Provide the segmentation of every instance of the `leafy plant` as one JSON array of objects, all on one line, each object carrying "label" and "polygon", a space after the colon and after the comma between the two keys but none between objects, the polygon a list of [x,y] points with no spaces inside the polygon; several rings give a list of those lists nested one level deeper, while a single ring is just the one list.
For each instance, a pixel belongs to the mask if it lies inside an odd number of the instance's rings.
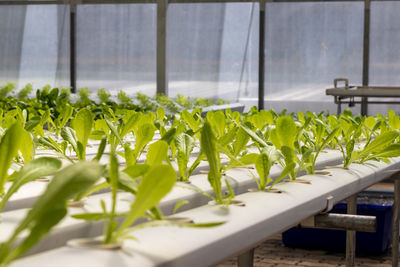
[{"label": "leafy plant", "polygon": [[93,93],[88,89],[90,88],[84,87],[86,88],[82,88],[78,89],[79,102],[81,106],[86,106],[90,104],[91,102],[90,98],[90,94]]},{"label": "leafy plant", "polygon": [[11,196],[15,193],[25,184],[35,180],[41,177],[49,175],[54,173],[60,168],[62,164],[60,160],[54,158],[46,157],[42,157],[29,162],[24,165],[20,170],[15,172],[9,176],[8,181],[12,182],[11,187],[6,191],[5,195],[1,198],[0,205],[0,212],[4,208]]},{"label": "leafy plant", "polygon": [[0,142],[0,195],[4,195],[4,186],[9,177],[8,170],[13,160],[17,155],[19,149],[21,145],[22,139],[20,134],[23,130],[22,126],[17,122],[7,129]]},{"label": "leafy plant", "polygon": [[132,104],[132,100],[126,93],[126,92],[122,91],[122,90],[118,92],[117,97],[118,101],[122,104],[127,105]]},{"label": "leafy plant", "polygon": [[100,101],[100,103],[106,103],[110,101],[111,94],[106,90],[104,88],[97,90],[97,95]]},{"label": "leafy plant", "polygon": [[[149,166],[143,175],[136,192],[134,201],[131,205],[129,212],[125,214],[125,217],[119,227],[114,219],[117,215],[115,212],[115,200],[113,200],[112,210],[108,213],[103,205],[103,214],[90,213],[84,214],[79,214],[72,216],[79,219],[92,220],[108,218],[109,222],[106,229],[104,242],[105,244],[114,243],[118,243],[124,239],[129,237],[132,230],[131,225],[138,219],[145,216],[146,212],[150,209],[158,205],[161,200],[174,186],[176,179],[176,174],[173,168],[170,165],[161,164]],[[117,172],[114,166],[114,181],[112,186],[114,191],[118,187],[116,183],[118,179]],[[113,199],[115,199],[115,194],[113,193]]]},{"label": "leafy plant", "polygon": [[6,85],[0,87],[0,98],[4,98],[15,90],[15,84],[11,82],[7,82],[9,83],[6,83]]},{"label": "leafy plant", "polygon": [[223,198],[221,180],[222,177],[221,172],[222,168],[221,167],[220,156],[216,146],[216,139],[213,133],[211,126],[209,122],[205,122],[201,130],[201,140],[200,138],[201,149],[205,154],[209,164],[208,180],[213,189],[215,196],[214,200],[218,205],[226,204],[230,204],[232,198],[234,197],[233,192],[228,182],[225,180],[227,186],[230,193],[227,198]]},{"label": "leafy plant", "polygon": [[74,150],[77,152],[79,160],[84,160],[85,158],[86,152],[86,148],[88,141],[90,135],[92,130],[93,120],[91,112],[88,109],[84,108],[79,111],[71,122],[71,127],[75,130],[77,139],[76,145],[78,150]]},{"label": "leafy plant", "polygon": [[26,99],[33,91],[34,90],[31,83],[27,83],[25,87],[18,92],[17,97],[20,99]]},{"label": "leafy plant", "polygon": [[[99,179],[103,172],[103,167],[97,163],[91,162],[81,162],[76,164],[68,166],[56,174],[51,181],[43,194],[39,197],[23,220],[21,221],[8,240],[0,244],[0,265],[6,265],[15,259],[21,256],[36,244],[57,224],[64,218],[67,213],[67,201],[80,192],[85,190],[90,187]],[[22,232],[28,232],[27,236],[21,242],[17,243],[17,239]]]},{"label": "leafy plant", "polygon": [[176,156],[177,160],[180,179],[178,180],[183,181],[188,181],[189,178],[193,172],[195,168],[199,165],[200,161],[201,160],[197,160],[188,168],[189,159],[192,152],[195,146],[195,140],[190,136],[187,134],[183,133],[176,136],[174,141],[177,149],[177,154]]}]

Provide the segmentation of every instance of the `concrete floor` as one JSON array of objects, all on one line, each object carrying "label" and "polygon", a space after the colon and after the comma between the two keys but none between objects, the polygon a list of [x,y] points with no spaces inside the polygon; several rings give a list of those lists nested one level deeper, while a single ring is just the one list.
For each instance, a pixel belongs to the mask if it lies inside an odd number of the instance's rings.
[{"label": "concrete floor", "polygon": [[[276,267],[291,266],[314,267],[322,267],[345,266],[345,254],[343,253],[321,251],[319,250],[308,250],[284,247],[281,240],[281,234],[275,236],[258,246],[255,251],[254,262],[254,267]],[[386,267],[392,266],[391,263],[391,254],[389,249],[384,254],[378,255],[356,255],[356,262],[355,266],[363,266]],[[229,259],[215,266],[216,267],[230,267],[237,266],[236,256]]]},{"label": "concrete floor", "polygon": [[[345,253],[334,252],[330,252],[319,250],[309,250],[294,248],[284,247],[281,240],[281,233],[272,237],[268,240],[257,247],[255,251],[254,260],[254,267],[276,267],[291,266],[314,267],[322,267],[345,266]],[[385,253],[378,255],[356,254],[355,266],[359,266],[388,267],[392,266],[390,248]],[[367,189],[371,190],[388,191],[393,191],[393,184],[389,181],[385,183],[379,183]],[[233,257],[215,266],[216,267],[230,267],[237,266],[237,257]]]}]

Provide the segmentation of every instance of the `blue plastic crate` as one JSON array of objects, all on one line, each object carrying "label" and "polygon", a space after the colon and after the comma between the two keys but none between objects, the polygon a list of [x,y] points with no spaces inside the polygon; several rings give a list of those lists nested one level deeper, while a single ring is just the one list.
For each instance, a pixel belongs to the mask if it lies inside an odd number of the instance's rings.
[{"label": "blue plastic crate", "polygon": [[[356,233],[356,251],[366,253],[382,253],[387,249],[392,239],[392,232],[393,204],[389,202],[391,204],[367,204],[362,202],[381,202],[380,199],[388,197],[381,193],[383,192],[374,193],[368,192],[367,197],[369,201],[365,201],[359,200],[361,203],[357,205],[357,215],[367,215],[376,216],[377,220],[377,230],[375,233],[359,232]],[[295,227],[285,231],[282,235],[282,240],[284,245],[290,247],[325,250],[332,251],[345,251],[346,243],[346,231],[342,230],[330,230],[310,228],[303,228]],[[343,214],[347,213],[347,203],[339,203],[332,209],[331,213],[339,213]],[[365,198],[365,194],[361,197]],[[371,200],[378,200],[376,201],[370,201]]]}]

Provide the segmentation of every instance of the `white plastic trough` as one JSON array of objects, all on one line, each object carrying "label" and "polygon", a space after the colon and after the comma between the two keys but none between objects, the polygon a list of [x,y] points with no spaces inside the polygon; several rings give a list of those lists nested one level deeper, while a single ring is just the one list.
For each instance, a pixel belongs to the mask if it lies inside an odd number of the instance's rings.
[{"label": "white plastic trough", "polygon": [[325,209],[328,196],[332,196],[334,202],[340,201],[390,176],[400,165],[400,159],[393,159],[390,164],[380,163],[373,163],[377,166],[352,164],[349,170],[335,168],[330,170],[333,176],[319,175],[309,175],[301,177],[311,181],[311,185],[288,182],[276,185],[284,193],[278,194],[261,192],[247,193],[237,196],[237,199],[242,200],[246,203],[246,207],[229,206],[229,208],[207,205],[177,214],[177,216],[184,216],[192,218],[196,222],[227,221],[224,225],[218,227],[205,229],[168,227],[156,227],[137,230],[133,234],[139,241],[125,240],[122,251],[105,251],[90,249],[69,248],[65,247],[22,259],[16,262],[11,266],[59,266],[97,266],[101,267],[114,266],[209,266],[217,263],[231,256],[251,248],[263,241],[270,236],[283,230]]},{"label": "white plastic trough", "polygon": [[311,185],[291,182],[280,183],[275,187],[284,192],[280,194],[263,192],[245,193],[237,196],[237,200],[242,200],[246,203],[245,207],[230,206],[226,207],[207,205],[176,214],[179,216],[191,217],[196,222],[204,222],[227,221],[224,225],[218,227],[205,229],[169,227],[156,227],[137,230],[133,234],[139,241],[125,240],[122,251],[105,251],[90,249],[62,248],[24,258],[16,262],[11,266],[26,266],[37,267],[56,266],[97,266],[101,267],[116,266],[209,266],[217,263],[231,256],[242,252],[255,246],[270,236],[283,230],[325,209],[327,205],[327,198],[331,196],[335,203],[347,198],[393,174],[400,166],[400,158],[395,158],[389,164],[373,162],[375,166],[352,164],[348,170],[337,168],[330,169],[332,176],[322,175],[308,175],[301,178],[311,181]]},{"label": "white plastic trough", "polygon": [[[48,184],[44,182],[33,181],[23,186],[10,198],[5,207],[2,211],[8,211],[18,209],[29,208],[34,202],[43,192]],[[316,163],[316,169],[321,169],[327,166],[340,164],[342,161],[342,154],[335,150],[329,150],[329,153],[320,153]],[[199,165],[195,170],[193,174],[197,174],[203,171],[208,170],[208,163],[203,161]],[[101,162],[103,164],[108,164],[108,155],[103,155]],[[272,168],[271,173],[273,178],[279,177],[279,173],[273,169]],[[144,153],[139,157],[139,162],[144,162],[146,158],[146,154]],[[67,160],[63,160],[63,167],[70,164]],[[251,153],[257,152],[256,148],[250,148],[249,151]],[[105,189],[96,193],[103,193],[109,191],[109,189]],[[175,169],[178,170],[177,164],[173,161],[172,163]],[[195,148],[194,153],[195,154],[199,152],[199,148]],[[194,162],[195,158],[194,156],[190,158],[190,162]],[[120,163],[123,164],[125,159],[119,158]],[[226,159],[222,159],[222,164],[229,161]],[[12,183],[8,183],[5,187],[10,187]],[[48,153],[54,155],[54,152],[50,151]],[[95,154],[91,154],[91,158],[95,156]],[[246,177],[250,179],[251,181],[251,177]],[[44,149],[39,152],[45,151]],[[280,170],[279,168],[275,170]]]},{"label": "white plastic trough", "polygon": [[[100,235],[103,229],[102,222],[87,222],[67,217],[44,239],[31,250],[28,254],[33,254],[53,248],[63,246],[69,239],[81,237],[91,237]],[[183,188],[179,186],[175,186],[173,190],[162,200],[160,207],[165,215],[172,215],[175,204],[179,201],[184,199],[190,202],[186,205],[182,206],[180,210],[186,210],[207,204],[207,202],[211,200],[202,194],[192,190]],[[236,195],[246,193],[251,188],[256,188],[256,183],[251,177],[247,169],[239,168],[235,168],[228,171],[226,176]],[[26,208],[0,213],[0,225],[2,230],[0,233],[0,242],[7,240],[9,236],[28,211]],[[101,212],[100,204],[100,199],[104,200],[106,204],[110,206],[111,198],[110,194],[106,193],[91,196],[85,200],[85,206],[82,208],[69,208],[70,214],[90,212]],[[193,186],[209,194],[213,194],[213,190],[207,180],[207,175],[203,174],[191,176],[191,184],[180,184],[186,187]],[[337,164],[340,160],[336,151],[330,151],[330,153],[322,153],[318,163],[319,169],[324,166]],[[117,208],[118,212],[126,212],[129,208],[129,204],[133,201],[134,195],[119,191],[118,198],[119,199]],[[271,175],[274,179],[279,176],[281,172],[281,167],[277,166],[273,166],[271,170]],[[227,191],[225,184],[222,191]],[[21,235],[22,238],[26,235]]]}]

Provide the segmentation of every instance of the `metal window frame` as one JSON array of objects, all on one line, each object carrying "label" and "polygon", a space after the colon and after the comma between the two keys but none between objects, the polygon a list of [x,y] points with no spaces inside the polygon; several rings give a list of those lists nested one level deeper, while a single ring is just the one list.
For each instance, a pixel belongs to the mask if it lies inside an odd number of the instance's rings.
[{"label": "metal window frame", "polygon": [[[157,40],[156,71],[157,93],[168,95],[167,47],[167,10],[170,3],[244,3],[260,3],[259,38],[259,57],[258,72],[259,76],[258,87],[258,109],[264,109],[264,85],[265,81],[264,77],[265,65],[265,10],[269,3],[306,2],[364,2],[364,26],[362,74],[363,85],[368,87],[369,81],[369,62],[370,24],[371,1],[400,1],[398,0],[0,0],[0,5],[70,5],[70,79],[71,91],[75,94],[77,77],[76,68],[76,30],[77,26],[76,15],[76,6],[80,5],[103,4],[157,4]],[[367,108],[364,104],[363,114],[367,114]]]}]

